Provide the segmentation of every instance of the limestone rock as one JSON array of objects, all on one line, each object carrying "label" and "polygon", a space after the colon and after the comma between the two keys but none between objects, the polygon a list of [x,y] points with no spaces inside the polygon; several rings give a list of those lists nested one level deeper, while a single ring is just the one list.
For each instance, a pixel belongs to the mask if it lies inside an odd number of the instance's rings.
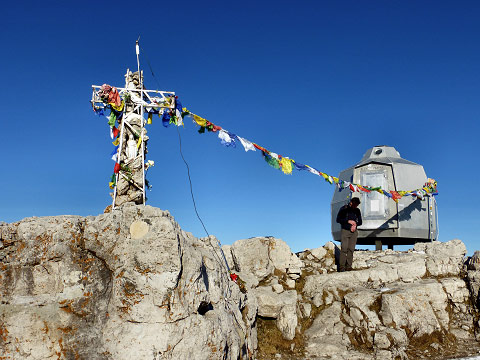
[{"label": "limestone rock", "polygon": [[239,272],[247,278],[252,274],[259,282],[274,274],[275,269],[281,272],[286,273],[289,269],[291,274],[300,274],[300,268],[304,265],[296,255],[292,253],[288,245],[282,240],[271,237],[257,237],[248,239],[236,241],[230,248],[230,250],[235,270]]},{"label": "limestone rock", "polygon": [[448,330],[449,318],[447,310],[447,296],[440,283],[434,280],[424,280],[417,283],[395,287],[394,293],[387,293],[382,295],[382,305],[380,313],[382,317],[384,325],[390,327],[399,328],[406,327],[413,333],[415,337],[419,337],[425,334],[430,334],[436,331]]},{"label": "limestone rock", "polygon": [[388,349],[391,345],[390,341],[387,335],[387,334],[380,332],[379,333],[375,333],[374,338],[374,346],[380,349]]},{"label": "limestone rock", "polygon": [[293,340],[295,336],[295,332],[297,325],[298,321],[296,313],[296,305],[285,305],[280,311],[277,320],[277,326],[286,340]]},{"label": "limestone rock", "polygon": [[211,246],[183,231],[168,213],[148,206],[136,206],[132,205],[95,217],[64,216],[26,219],[18,223],[1,225],[1,241],[10,244],[0,250],[3,262],[0,274],[0,311],[2,340],[0,344],[1,354],[12,359],[82,358],[87,359],[130,359],[134,358],[177,359],[232,359],[252,357],[255,352],[256,334],[254,327],[256,312],[256,299],[246,297],[229,278],[224,265],[215,254]]},{"label": "limestone rock", "polygon": [[303,264],[299,258],[292,252],[290,248],[283,240],[274,238],[269,238],[269,257],[275,269],[285,272],[297,274],[300,274],[300,270]]},{"label": "limestone rock", "polygon": [[475,251],[472,257],[469,259],[468,264],[468,270],[480,270],[480,251]]},{"label": "limestone rock", "polygon": [[323,247],[318,247],[320,248],[312,249],[310,252],[316,259],[320,260],[324,258],[327,253],[327,250]]},{"label": "limestone rock", "polygon": [[266,278],[273,273],[274,267],[269,257],[269,244],[270,242],[268,238],[252,238],[236,241],[231,248],[231,252],[233,259],[235,270],[239,272],[245,276],[245,274],[250,274],[260,281]]},{"label": "limestone rock", "polygon": [[288,290],[278,294],[272,291],[271,287],[259,287],[255,289],[250,291],[249,290],[249,294],[255,296],[257,300],[258,306],[258,315],[265,317],[272,318],[277,318],[279,315],[282,308],[286,306],[291,306],[296,307],[297,299],[297,294],[295,290]]},{"label": "limestone rock", "polygon": [[[282,240],[269,237],[260,237],[238,241],[223,248],[228,265],[247,285],[241,290],[229,277],[217,239],[213,236],[198,239],[180,228],[168,212],[146,206],[137,206],[127,202],[122,208],[95,217],[63,216],[25,219],[15,224],[0,223],[0,356],[12,359],[144,359],[253,359],[257,358],[368,359],[444,358],[458,344],[475,344],[480,337],[478,318],[480,271],[464,262],[465,247],[459,240],[443,243],[418,244],[411,251],[355,251],[353,271],[339,273],[335,271],[335,244],[329,243],[322,247],[293,254]],[[258,339],[272,342],[274,337],[287,353],[257,354]],[[268,328],[257,327],[258,317],[274,319]]]},{"label": "limestone rock", "polygon": [[309,318],[312,310],[312,306],[311,303],[304,302],[300,302],[299,304],[299,308],[302,316],[304,318]]},{"label": "limestone rock", "polygon": [[480,271],[470,270],[467,273],[469,291],[470,291],[472,302],[477,308],[477,311],[480,311]]},{"label": "limestone rock", "polygon": [[286,287],[290,289],[294,289],[295,287],[295,280],[291,279],[286,279],[285,281]]},{"label": "limestone rock", "polygon": [[462,269],[463,265],[463,260],[466,253],[466,248],[461,240],[456,239],[444,243],[436,241],[428,243],[416,243],[413,250],[420,252],[424,252],[427,256],[426,264],[428,272],[432,275],[439,276],[458,275]]},{"label": "limestone rock", "polygon": [[284,290],[282,285],[277,283],[277,284],[272,285],[272,289],[273,289],[275,293],[279,294],[283,292]]}]

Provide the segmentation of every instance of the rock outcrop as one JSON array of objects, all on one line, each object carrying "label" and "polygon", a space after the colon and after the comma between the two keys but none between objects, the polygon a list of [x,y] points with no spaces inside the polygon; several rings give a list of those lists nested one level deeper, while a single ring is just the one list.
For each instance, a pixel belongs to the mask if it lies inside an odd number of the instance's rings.
[{"label": "rock outcrop", "polygon": [[[474,264],[475,260],[465,259],[466,249],[460,239],[447,242],[420,243],[407,252],[389,250],[383,251],[356,251],[353,265],[354,271],[337,273],[334,259],[339,250],[331,241],[322,247],[297,253],[300,264],[294,259],[289,258],[283,262],[289,265],[274,266],[270,249],[282,241],[276,239],[250,239],[249,248],[260,247],[254,251],[246,249],[238,243],[224,249],[232,252],[232,259],[245,259],[245,264],[232,263],[238,270],[247,265],[254,279],[246,282],[251,288],[248,293],[257,296],[259,324],[267,322],[263,329],[259,327],[259,358],[274,358],[272,351],[278,351],[279,346],[285,358],[294,359],[310,358],[315,359],[401,359],[438,358],[476,353],[478,349],[478,296],[480,285],[480,273],[473,268],[467,272],[466,263]],[[267,348],[264,343],[275,341],[273,325],[278,329],[277,349]],[[289,267],[301,267],[301,277],[291,276]],[[281,308],[290,314],[289,328],[280,314]],[[250,258],[236,252],[258,254]],[[295,280],[294,290],[286,283]],[[278,284],[282,284],[284,292],[277,290]],[[269,274],[263,270],[272,268]],[[281,295],[292,292],[288,297]],[[269,337],[262,337],[266,331]],[[295,305],[296,311],[290,310]]]},{"label": "rock outcrop", "polygon": [[229,278],[219,255],[210,244],[211,238],[197,239],[182,230],[168,212],[147,206],[129,206],[95,217],[62,216],[39,218],[29,218],[17,223],[0,225],[1,242],[0,257],[2,264],[0,278],[0,357],[7,359],[226,359],[251,358],[256,347],[256,335],[252,330],[257,309]]},{"label": "rock outcrop", "polygon": [[236,284],[229,277],[218,242],[213,236],[199,239],[182,230],[169,213],[153,207],[130,205],[96,217],[62,216],[25,219],[13,224],[0,223],[0,359],[349,359],[398,359],[443,358],[476,353],[480,339],[478,317],[480,278],[479,255],[465,259],[466,249],[460,240],[419,244],[409,251],[355,251],[353,271],[337,273],[335,258],[339,248],[331,242],[321,247],[294,254],[284,241],[271,237],[259,237],[242,240],[222,247],[229,266],[241,278]]}]

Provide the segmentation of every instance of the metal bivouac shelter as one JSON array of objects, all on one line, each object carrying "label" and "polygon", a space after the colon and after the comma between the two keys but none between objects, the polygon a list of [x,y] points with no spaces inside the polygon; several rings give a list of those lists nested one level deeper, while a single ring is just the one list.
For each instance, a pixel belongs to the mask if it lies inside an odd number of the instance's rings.
[{"label": "metal bivouac shelter", "polygon": [[[421,199],[410,196],[404,196],[397,202],[375,191],[358,193],[352,193],[347,189],[335,188],[331,205],[332,235],[334,240],[341,241],[341,226],[335,221],[339,209],[350,201],[351,197],[359,197],[363,223],[358,229],[357,245],[376,245],[376,250],[381,250],[383,244],[393,249],[393,245],[412,245],[418,242],[427,242],[436,240],[438,235],[437,210],[436,202],[434,196],[426,196]],[[397,191],[421,188],[426,183],[427,179],[423,166],[402,158],[397,150],[393,147],[382,145],[367,150],[360,162],[353,166],[340,172],[338,179],[368,186],[381,188]]]}]

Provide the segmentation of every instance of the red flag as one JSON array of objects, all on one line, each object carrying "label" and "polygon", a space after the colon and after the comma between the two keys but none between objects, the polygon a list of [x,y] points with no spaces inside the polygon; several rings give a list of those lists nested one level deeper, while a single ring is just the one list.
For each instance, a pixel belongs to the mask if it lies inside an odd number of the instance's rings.
[{"label": "red flag", "polygon": [[266,149],[254,143],[253,142],[253,146],[257,149],[266,153],[269,153]]},{"label": "red flag", "polygon": [[402,196],[396,191],[390,191],[391,196],[392,194],[392,199],[397,202],[399,201],[397,200],[402,198]]},{"label": "red flag", "polygon": [[117,137],[119,133],[119,129],[114,126],[112,130],[113,134],[114,139],[115,138]]},{"label": "red flag", "polygon": [[115,174],[119,173],[120,169],[121,168],[119,163],[115,163],[114,172]]},{"label": "red flag", "polygon": [[360,185],[357,185],[357,187],[361,190],[365,192],[368,192],[369,194],[370,190]]}]

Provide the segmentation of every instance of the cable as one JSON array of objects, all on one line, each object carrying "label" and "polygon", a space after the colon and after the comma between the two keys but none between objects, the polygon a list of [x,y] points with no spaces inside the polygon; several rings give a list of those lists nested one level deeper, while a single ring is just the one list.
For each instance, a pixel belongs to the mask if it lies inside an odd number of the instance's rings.
[{"label": "cable", "polygon": [[[210,235],[207,230],[197,210],[196,204],[193,192],[193,188],[191,179],[190,175],[189,166],[183,155],[181,137],[178,126],[176,126],[177,131],[179,139],[179,146],[180,154],[186,166],[190,186],[190,190],[193,203],[195,212],[205,231],[209,239],[210,244],[211,246],[211,240]],[[227,260],[220,243],[219,243],[218,239],[214,238],[217,240],[217,246],[218,246],[223,257],[227,272],[230,273],[231,271]],[[220,263],[222,263],[222,262],[216,251],[214,247],[212,246],[213,249],[216,256]]]},{"label": "cable", "polygon": [[197,210],[195,199],[194,197],[192,183],[190,173],[189,166],[183,155],[182,149],[182,145],[180,133],[177,125],[176,127],[177,131],[179,140],[179,146],[180,154],[184,163],[185,163],[187,170],[188,177],[190,186],[190,190],[193,203],[195,212],[205,231],[208,237],[210,237],[210,235],[207,230]]},{"label": "cable", "polygon": [[[197,217],[201,223],[208,237],[210,237],[210,235],[207,230],[198,212],[193,192],[193,188],[190,173],[189,166],[183,155],[182,148],[181,136],[177,126],[176,126],[179,139],[179,144],[180,154],[184,163],[186,165],[189,182],[191,195],[194,207],[195,212]],[[147,55],[144,49],[140,46],[140,48],[145,56],[148,65],[152,75],[152,76],[160,89],[160,85],[154,73],[151,65]]]},{"label": "cable", "polygon": [[[191,195],[194,208],[197,217],[202,225],[203,228],[208,237],[210,246],[211,246],[216,257],[220,264],[223,264],[214,246],[212,245],[210,235],[205,226],[199,214],[196,206],[196,202],[194,196],[192,183],[190,173],[189,166],[183,154],[182,148],[182,144],[180,132],[178,126],[176,126],[177,131],[179,140],[179,151],[182,159],[185,164],[187,171]],[[234,311],[230,307],[229,299],[231,298],[232,291],[228,275],[222,273],[221,279],[223,284],[223,278],[226,277],[226,283],[227,293],[224,294],[224,303],[225,309],[231,313],[235,321],[240,328],[243,329],[238,320]],[[231,273],[231,271],[224,253],[219,240],[215,238],[216,239],[218,248],[219,248],[224,260],[224,266],[227,271],[227,274]],[[150,70],[153,77],[159,88],[161,87],[153,71],[152,67],[144,49],[141,46],[140,48],[145,56]],[[248,333],[249,332],[245,331],[245,344],[248,351]]]},{"label": "cable", "polygon": [[157,84],[158,85],[158,89],[160,89],[160,85],[154,73],[151,65],[147,55],[144,49],[140,46],[141,51],[142,49],[142,54],[144,54],[148,65],[151,72],[152,76]]},{"label": "cable", "polygon": [[[196,202],[194,196],[192,183],[190,173],[189,166],[183,155],[182,148],[181,136],[178,128],[176,126],[179,139],[179,148],[181,157],[186,166],[189,182],[191,195],[196,215],[199,220],[209,239],[209,242],[211,242],[210,235],[205,226],[199,214],[196,206]],[[154,73],[151,65],[147,55],[144,49],[139,45],[140,49],[142,50],[142,54],[144,54],[148,65],[152,75],[159,88],[161,87]],[[230,273],[231,271],[224,253],[221,247],[220,243],[217,238],[217,244],[223,257],[227,272]],[[217,253],[217,252],[213,246],[212,247],[214,250],[215,255],[217,256],[220,263],[222,262]]]}]

